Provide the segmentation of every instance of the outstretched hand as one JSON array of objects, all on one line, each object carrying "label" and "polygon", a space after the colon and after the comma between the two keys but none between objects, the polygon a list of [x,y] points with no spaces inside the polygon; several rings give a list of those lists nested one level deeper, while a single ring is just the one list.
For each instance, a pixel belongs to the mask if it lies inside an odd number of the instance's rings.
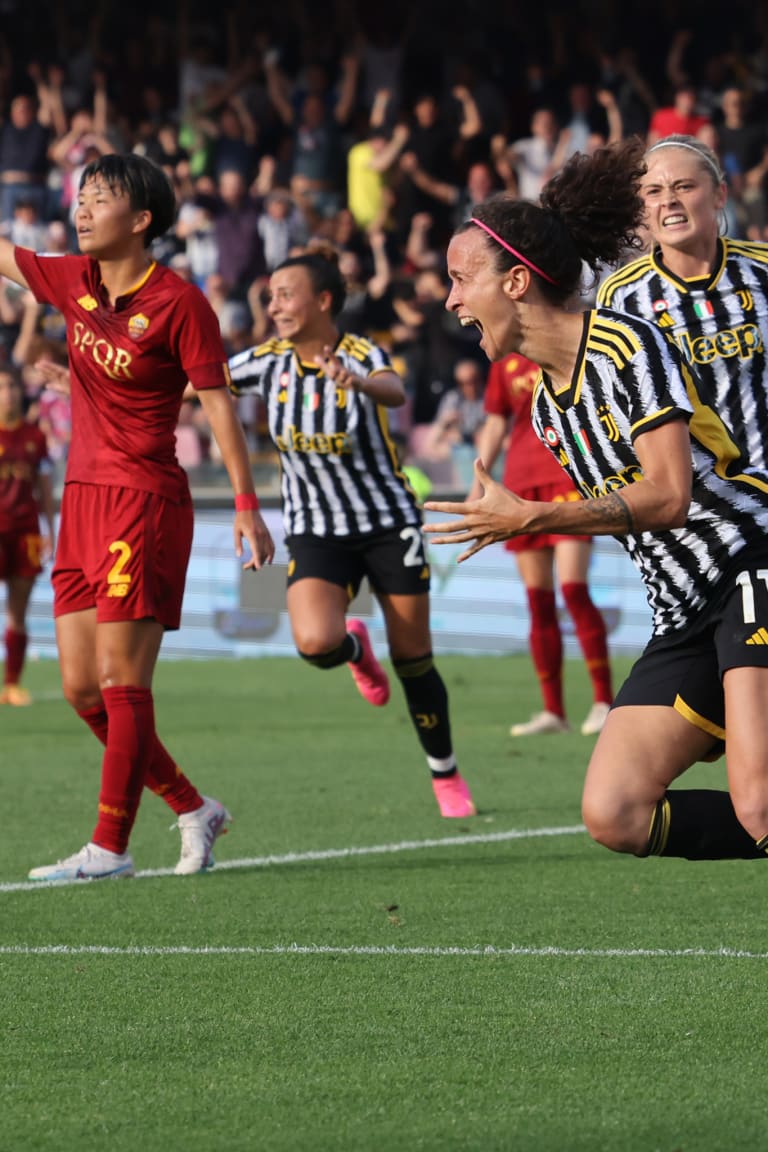
[{"label": "outstretched hand", "polygon": [[323,371],[326,377],[338,386],[348,390],[359,391],[362,381],[361,377],[348,369],[342,359],[335,355],[331,346],[325,345],[322,355],[315,357],[315,362]]},{"label": "outstretched hand", "polygon": [[473,542],[471,547],[458,556],[457,562],[461,562],[491,544],[501,541],[528,530],[528,520],[531,508],[529,502],[523,500],[494,480],[487,471],[482,460],[477,458],[474,465],[475,476],[482,489],[482,494],[478,499],[459,502],[428,501],[423,505],[426,510],[457,515],[462,518],[454,521],[424,523],[423,530],[433,536],[433,544],[462,543]]}]

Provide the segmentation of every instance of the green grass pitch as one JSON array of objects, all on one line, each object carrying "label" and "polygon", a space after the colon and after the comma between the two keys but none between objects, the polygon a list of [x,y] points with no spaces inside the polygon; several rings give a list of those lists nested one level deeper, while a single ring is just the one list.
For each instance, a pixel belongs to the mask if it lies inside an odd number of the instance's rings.
[{"label": "green grass pitch", "polygon": [[[735,1152],[764,1146],[768,937],[765,918],[767,870],[760,862],[691,863],[617,857],[593,844],[580,828],[579,796],[592,741],[578,734],[513,741],[507,729],[539,706],[528,659],[455,656],[439,660],[451,695],[456,750],[480,810],[471,821],[441,820],[397,683],[387,709],[371,709],[358,696],[345,668],[325,675],[293,659],[160,663],[155,686],[157,725],[166,744],[202,790],[222,799],[233,811],[233,829],[218,844],[218,867],[205,877],[173,878],[179,843],[171,812],[151,794],[142,803],[131,847],[140,876],[132,880],[29,889],[26,870],[80,848],[92,831],[100,763],[96,741],[61,700],[54,662],[30,663],[25,681],[38,699],[33,708],[0,710],[0,780],[3,820],[0,854],[0,1139],[1,1152],[179,1152],[192,1148],[231,1152],[603,1152]],[[567,668],[567,693],[574,724],[590,705],[583,666],[574,661]],[[722,762],[692,769],[689,784],[723,786]]]}]

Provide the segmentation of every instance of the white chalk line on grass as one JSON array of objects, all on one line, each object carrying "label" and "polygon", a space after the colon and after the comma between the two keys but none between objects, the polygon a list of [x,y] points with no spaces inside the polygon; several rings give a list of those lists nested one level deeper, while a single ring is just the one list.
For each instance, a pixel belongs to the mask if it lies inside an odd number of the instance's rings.
[{"label": "white chalk line on grass", "polygon": [[327,956],[414,957],[504,958],[517,957],[542,958],[588,958],[631,959],[635,958],[684,959],[729,959],[768,960],[768,952],[755,952],[725,947],[707,949],[701,947],[677,949],[643,948],[568,948],[553,946],[540,947],[512,945],[503,947],[491,945],[470,947],[446,946],[414,946],[410,947],[362,945],[357,946],[303,945],[295,943],[288,945],[258,946],[120,946],[94,945],[0,945],[0,955],[73,957],[89,955],[116,957],[232,956],[237,957]]},{"label": "white chalk line on grass", "polygon": [[[436,848],[480,845],[544,837],[569,836],[586,832],[583,824],[569,826],[511,830],[488,833],[467,834],[451,837],[404,841],[366,846],[353,846],[337,849],[315,850],[222,861],[216,864],[214,872],[238,869],[257,869],[277,866],[348,859],[358,857],[392,854]],[[0,882],[0,894],[74,886],[90,885],[93,881],[75,880],[61,880],[49,882],[33,881]],[[140,870],[132,880],[173,876],[173,868]]]}]

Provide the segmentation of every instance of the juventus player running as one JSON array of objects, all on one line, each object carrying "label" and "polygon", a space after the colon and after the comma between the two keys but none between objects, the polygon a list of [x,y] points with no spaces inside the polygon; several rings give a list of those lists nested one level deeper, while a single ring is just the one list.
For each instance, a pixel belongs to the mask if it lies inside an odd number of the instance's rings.
[{"label": "juventus player running", "polygon": [[72,436],[63,492],[56,559],[52,575],[58,651],[65,697],[104,747],[96,827],[83,849],[56,863],[32,869],[30,877],[37,880],[84,879],[131,875],[135,869],[127,846],[144,785],[162,797],[177,815],[183,845],[176,873],[195,873],[211,865],[211,846],[229,819],[221,802],[201,795],[160,742],[155,729],[152,682],[164,630],[179,627],[186,570],[192,541],[193,513],[187,478],[175,457],[175,430],[185,384],[190,380],[199,393],[235,490],[234,546],[239,556],[246,542],[251,552],[245,566],[257,568],[272,558],[274,544],[258,512],[244,436],[229,392],[225,354],[215,313],[201,292],[152,260],[148,245],[171,225],[175,211],[174,191],[162,170],[143,157],[106,155],[87,166],[82,175],[75,220],[82,256],[44,257],[0,239],[0,274],[32,290],[37,299],[53,304],[66,317],[72,411]]},{"label": "juventus player running", "polygon": [[429,567],[424,554],[420,510],[398,467],[394,445],[388,435],[386,409],[404,402],[404,387],[384,351],[360,336],[338,331],[333,320],[344,305],[345,284],[335,261],[319,252],[289,258],[271,274],[269,311],[278,336],[229,359],[233,390],[238,394],[257,391],[266,404],[271,439],[281,455],[283,519],[290,558],[287,603],[296,648],[303,658],[322,670],[348,664],[360,692],[372,705],[385,705],[389,698],[389,680],[374,655],[364,622],[346,618],[348,606],[366,575],[383,612],[392,664],[403,688],[411,718],[430,767],[435,797],[443,817],[466,817],[476,814],[468,786],[457,770],[451,738],[447,690],[432,658],[429,618]]},{"label": "juventus player running", "polygon": [[720,235],[728,189],[717,155],[696,137],[677,135],[664,138],[646,152],[647,171],[640,186],[653,247],[648,254],[613,273],[600,287],[597,303],[654,321],[677,343],[683,357],[710,386],[719,413],[748,450],[751,462],[764,467],[768,458],[768,357],[764,340],[768,329],[768,244],[737,240]]},{"label": "juventus player running", "polygon": [[[485,494],[473,503],[429,503],[427,507],[459,515],[459,520],[426,525],[438,542],[466,542],[463,560],[488,544],[522,532],[543,531],[616,536],[639,568],[653,613],[653,636],[617,696],[589,763],[583,797],[583,817],[592,837],[616,851],[703,859],[764,857],[768,841],[768,474],[753,467],[673,344],[655,324],[603,308],[574,312],[568,301],[579,285],[583,260],[592,269],[617,263],[628,246],[636,245],[646,209],[638,191],[645,171],[642,141],[631,140],[588,156],[577,154],[544,188],[539,206],[503,198],[485,202],[455,234],[447,252],[452,288],[446,305],[464,322],[481,328],[483,349],[492,361],[517,350],[542,366],[531,410],[536,430],[572,477],[585,499],[569,503],[526,502],[491,480],[480,460],[475,466]],[[726,740],[729,792],[668,789],[691,764],[718,753]]]}]

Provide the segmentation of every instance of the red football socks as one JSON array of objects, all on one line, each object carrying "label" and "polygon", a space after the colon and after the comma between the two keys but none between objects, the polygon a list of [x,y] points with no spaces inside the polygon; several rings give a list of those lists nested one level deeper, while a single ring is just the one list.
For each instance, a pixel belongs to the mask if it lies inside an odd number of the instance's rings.
[{"label": "red football socks", "polygon": [[557,617],[555,592],[537,588],[528,588],[527,593],[530,617],[529,645],[534,667],[540,683],[544,707],[548,711],[563,718],[564,714],[562,667],[562,637]]}]

